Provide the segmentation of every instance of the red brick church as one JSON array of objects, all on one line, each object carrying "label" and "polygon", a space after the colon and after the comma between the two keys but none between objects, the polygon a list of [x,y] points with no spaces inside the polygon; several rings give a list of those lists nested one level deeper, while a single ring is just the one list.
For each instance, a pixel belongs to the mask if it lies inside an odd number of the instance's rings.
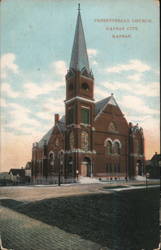
[{"label": "red brick church", "polygon": [[94,97],[94,77],[90,69],[87,52],[85,39],[80,12],[78,9],[78,14],[70,64],[69,69],[65,77],[66,81],[65,115],[59,119],[59,114],[55,114],[55,124],[43,137],[40,141],[33,144],[32,153],[32,172],[33,182],[38,183],[45,181],[48,183],[54,183],[61,179],[61,181],[74,180],[80,176],[112,179],[133,178],[137,175],[142,175],[144,167],[144,143],[143,130],[137,125],[133,126],[132,123],[128,123],[117,103],[113,94],[102,100],[95,102]]}]

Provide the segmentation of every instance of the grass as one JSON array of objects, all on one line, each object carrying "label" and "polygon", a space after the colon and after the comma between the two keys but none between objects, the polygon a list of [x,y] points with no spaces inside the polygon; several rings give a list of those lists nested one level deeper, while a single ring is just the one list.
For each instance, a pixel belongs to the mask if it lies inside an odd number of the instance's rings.
[{"label": "grass", "polygon": [[[130,186],[146,186],[146,183],[142,183],[140,184],[133,184]],[[159,185],[159,183],[147,183],[147,186],[152,186]]]},{"label": "grass", "polygon": [[[117,250],[132,250],[143,249],[150,250],[157,247],[159,242],[159,188],[154,188],[145,193],[145,190],[127,190],[123,192],[107,194],[93,194],[72,196],[48,199],[32,202],[25,202],[9,199],[5,199],[1,201],[3,207],[9,208],[11,210],[46,224],[52,227],[56,227],[72,235],[76,235],[85,240]],[[26,238],[30,231],[30,227],[25,229]],[[16,233],[16,226],[15,228],[15,235]],[[45,229],[44,231],[44,238],[45,236]],[[88,247],[89,250],[93,248]],[[82,250],[86,249],[82,247]],[[30,243],[32,246],[32,241]]]}]

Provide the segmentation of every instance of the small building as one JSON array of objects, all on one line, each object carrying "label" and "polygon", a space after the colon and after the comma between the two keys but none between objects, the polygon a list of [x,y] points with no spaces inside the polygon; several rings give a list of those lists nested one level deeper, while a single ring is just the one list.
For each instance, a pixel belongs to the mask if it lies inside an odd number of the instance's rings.
[{"label": "small building", "polygon": [[10,185],[12,183],[10,179],[10,176],[8,172],[1,172],[0,175],[0,186]]},{"label": "small building", "polygon": [[25,183],[27,184],[28,182],[28,185],[31,181],[31,170],[32,166],[31,168],[31,162],[27,162],[25,168]]},{"label": "small building", "polygon": [[161,154],[157,154],[157,152],[154,152],[156,153],[152,156],[151,160],[146,161],[146,173],[149,173],[150,174],[150,178],[153,179],[159,179],[161,176],[160,177],[161,169]]},{"label": "small building", "polygon": [[20,184],[25,183],[25,169],[23,168],[19,169],[10,169],[9,173],[10,179],[13,183],[14,184]]}]

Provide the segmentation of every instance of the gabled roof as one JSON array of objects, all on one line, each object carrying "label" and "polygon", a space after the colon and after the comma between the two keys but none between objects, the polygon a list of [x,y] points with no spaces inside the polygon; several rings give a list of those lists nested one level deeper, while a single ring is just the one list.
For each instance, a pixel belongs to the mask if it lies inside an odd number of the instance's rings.
[{"label": "gabled roof", "polygon": [[88,57],[87,52],[85,38],[82,23],[80,11],[80,9],[78,9],[78,13],[76,26],[74,40],[73,45],[71,58],[70,65],[70,69],[72,69],[80,71],[84,68],[89,72],[90,72],[89,65]]},{"label": "gabled roof", "polygon": [[95,115],[96,115],[100,112],[101,112],[104,106],[109,102],[110,98],[111,97],[106,97],[108,98],[105,98],[95,103]]},{"label": "gabled roof", "polygon": [[158,154],[156,153],[152,156],[151,161],[158,161],[158,163],[161,159],[161,154]]},{"label": "gabled roof", "polygon": [[23,169],[10,169],[9,174],[11,173],[16,176],[16,175],[23,176],[25,174],[25,170]]},{"label": "gabled roof", "polygon": [[65,116],[63,116],[61,120],[57,122],[56,127],[57,125],[60,130],[60,132],[64,132],[66,128],[65,127]]},{"label": "gabled roof", "polygon": [[107,105],[109,104],[119,107],[117,103],[116,102],[115,98],[114,97],[112,93],[111,96],[110,96],[99,101],[95,103],[95,118],[100,114],[101,114]]},{"label": "gabled roof", "polygon": [[38,143],[38,147],[41,148],[44,146],[44,143],[48,144],[49,141],[51,137],[54,127],[56,126],[61,130],[59,131],[64,132],[65,130],[65,116],[61,116],[63,117],[58,121],[56,125],[51,128],[42,138]]},{"label": "gabled roof", "polygon": [[38,143],[38,147],[41,148],[44,146],[44,142],[48,143],[49,140],[51,136],[54,126],[42,137],[42,138]]}]

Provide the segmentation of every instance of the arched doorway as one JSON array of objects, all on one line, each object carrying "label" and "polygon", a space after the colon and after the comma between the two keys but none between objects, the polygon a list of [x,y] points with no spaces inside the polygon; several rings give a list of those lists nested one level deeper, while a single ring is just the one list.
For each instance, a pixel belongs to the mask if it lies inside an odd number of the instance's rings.
[{"label": "arched doorway", "polygon": [[81,168],[81,174],[82,176],[91,177],[92,173],[91,159],[88,157],[84,157]]},{"label": "arched doorway", "polygon": [[73,158],[71,157],[69,157],[67,163],[67,176],[73,176]]},{"label": "arched doorway", "polygon": [[143,166],[143,162],[141,160],[137,160],[136,167],[136,175],[143,176],[144,172]]}]

